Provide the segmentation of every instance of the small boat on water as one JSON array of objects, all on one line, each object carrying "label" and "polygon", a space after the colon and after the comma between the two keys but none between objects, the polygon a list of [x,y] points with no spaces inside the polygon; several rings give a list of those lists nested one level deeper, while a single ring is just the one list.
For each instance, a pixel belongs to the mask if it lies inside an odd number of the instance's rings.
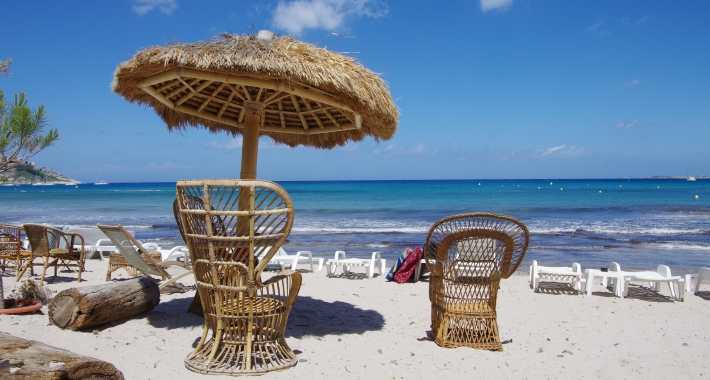
[{"label": "small boat on water", "polygon": [[94,183],[96,185],[106,185],[109,183],[105,181],[99,181]]},{"label": "small boat on water", "polygon": [[688,175],[686,180],[689,182],[693,182],[696,181],[696,178],[690,175],[690,169],[688,169]]}]

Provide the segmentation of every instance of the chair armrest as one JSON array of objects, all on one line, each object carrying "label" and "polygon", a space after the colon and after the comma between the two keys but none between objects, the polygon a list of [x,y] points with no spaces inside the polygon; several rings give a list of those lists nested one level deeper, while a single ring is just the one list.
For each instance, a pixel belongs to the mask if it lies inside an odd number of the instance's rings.
[{"label": "chair armrest", "polygon": [[346,259],[347,258],[345,252],[343,251],[336,251],[335,253],[334,260],[339,260],[339,255],[343,254],[342,255],[342,259]]},{"label": "chair armrest", "polygon": [[274,276],[270,278],[266,281],[260,284],[263,287],[269,286],[278,282],[282,282],[290,280],[291,284],[287,297],[286,301],[286,305],[287,309],[291,308],[300,290],[302,282],[302,275],[298,272],[290,269],[286,269],[279,272]]}]

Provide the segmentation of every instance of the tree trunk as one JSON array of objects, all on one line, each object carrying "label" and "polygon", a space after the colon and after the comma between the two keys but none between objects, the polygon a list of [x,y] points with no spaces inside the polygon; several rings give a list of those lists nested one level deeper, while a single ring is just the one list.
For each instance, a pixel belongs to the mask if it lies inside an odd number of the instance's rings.
[{"label": "tree trunk", "polygon": [[134,316],[152,309],[160,302],[160,293],[158,285],[151,279],[144,277],[99,285],[69,289],[59,292],[48,305],[48,315],[50,322],[64,329],[68,328],[74,330],[91,327]]},{"label": "tree trunk", "polygon": [[39,380],[60,379],[72,380],[79,379],[123,380],[124,376],[113,364],[90,357],[74,353],[38,342],[19,338],[0,331],[0,378],[10,378]]}]

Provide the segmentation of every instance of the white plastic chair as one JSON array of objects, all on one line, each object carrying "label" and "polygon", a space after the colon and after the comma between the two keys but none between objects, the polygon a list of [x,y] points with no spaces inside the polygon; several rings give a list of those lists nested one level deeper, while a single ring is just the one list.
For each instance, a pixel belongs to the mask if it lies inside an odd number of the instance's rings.
[{"label": "white plastic chair", "polygon": [[702,267],[697,274],[685,274],[685,291],[691,291],[691,283],[692,279],[695,279],[695,285],[693,289],[693,294],[695,294],[699,291],[701,282],[705,280],[710,281],[710,268]]},{"label": "white plastic chair", "polygon": [[581,267],[579,263],[573,263],[571,267],[558,267],[542,266],[538,265],[537,261],[534,259],[530,268],[530,287],[536,292],[537,292],[540,280],[545,280],[559,282],[569,282],[572,287],[579,292],[583,288],[582,284],[586,281],[583,277]]},{"label": "white plastic chair", "polygon": [[[304,262],[310,265],[310,271],[314,273],[314,269],[312,253],[309,251],[299,251],[294,255],[290,255],[286,253],[284,249],[280,247],[276,254],[271,258],[270,263],[274,263],[289,266],[292,270],[296,270],[299,262]],[[323,258],[316,258],[318,263],[318,271],[321,271],[323,266],[324,260]]]},{"label": "white plastic chair", "polygon": [[[379,275],[383,275],[385,270],[386,260],[382,259],[379,252],[373,252],[372,257],[368,259],[352,258],[348,259],[344,251],[336,251],[334,258],[327,261],[327,265],[328,277],[333,277],[338,266],[342,266],[344,275],[350,274],[352,266],[361,266],[366,268],[368,278],[373,278],[375,269],[379,269]],[[342,255],[342,259],[338,257]]]}]

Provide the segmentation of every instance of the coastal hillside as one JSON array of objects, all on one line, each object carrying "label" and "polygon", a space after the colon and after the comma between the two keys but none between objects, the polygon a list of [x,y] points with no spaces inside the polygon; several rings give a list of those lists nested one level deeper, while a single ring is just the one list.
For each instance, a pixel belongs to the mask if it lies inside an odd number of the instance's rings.
[{"label": "coastal hillside", "polygon": [[22,163],[16,165],[8,170],[6,173],[0,174],[0,183],[5,184],[14,184],[18,185],[25,184],[49,184],[72,183],[81,183],[73,179],[54,172],[51,168],[38,168],[31,163]]}]

